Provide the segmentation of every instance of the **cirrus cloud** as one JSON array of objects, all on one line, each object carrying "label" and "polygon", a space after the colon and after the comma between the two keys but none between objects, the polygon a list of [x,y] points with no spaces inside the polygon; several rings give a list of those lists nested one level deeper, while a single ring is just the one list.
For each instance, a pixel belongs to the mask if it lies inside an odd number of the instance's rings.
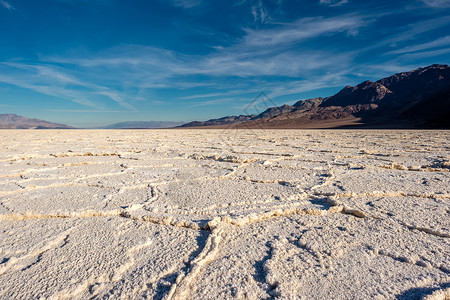
[{"label": "cirrus cloud", "polygon": [[1,5],[5,8],[9,10],[15,10],[15,8],[8,2],[4,0],[0,0],[0,5]]},{"label": "cirrus cloud", "polygon": [[320,0],[320,4],[331,6],[333,7],[334,6],[340,6],[348,3],[348,0]]},{"label": "cirrus cloud", "polygon": [[422,0],[425,4],[431,7],[436,8],[445,8],[450,7],[450,0]]}]

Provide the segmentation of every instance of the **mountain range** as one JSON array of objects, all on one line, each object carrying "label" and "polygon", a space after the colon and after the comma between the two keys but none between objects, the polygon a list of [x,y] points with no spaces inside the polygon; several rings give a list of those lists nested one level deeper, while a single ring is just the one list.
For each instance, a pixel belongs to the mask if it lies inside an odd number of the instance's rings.
[{"label": "mountain range", "polygon": [[0,114],[0,129],[72,129],[74,128],[63,124],[54,123],[38,119],[33,119],[20,116],[13,114]]},{"label": "mountain range", "polygon": [[179,126],[184,124],[184,122],[162,121],[131,121],[127,122],[123,122],[112,124],[101,128],[108,129],[151,129],[170,128]]},{"label": "mountain range", "polygon": [[[136,121],[117,123],[101,128],[110,129],[173,128],[313,128],[425,128],[450,129],[450,67],[446,65],[435,64],[430,66],[396,74],[376,81],[365,81],[355,86],[347,86],[334,95],[323,98],[316,98],[297,101],[295,104],[270,107],[266,104],[272,101],[263,101],[266,109],[258,114],[230,116],[204,121],[195,121],[185,124],[180,122],[160,121]],[[72,129],[73,127],[37,119],[33,119],[11,114],[0,114],[0,129]]]},{"label": "mountain range", "polygon": [[228,116],[202,122],[196,121],[185,124],[180,127],[237,128],[450,128],[450,66],[435,64],[424,68],[420,68],[407,72],[401,72],[374,82],[370,81],[365,81],[355,86],[346,86],[335,95],[324,98],[301,100],[292,105],[285,105],[277,107],[270,107],[257,115]]}]

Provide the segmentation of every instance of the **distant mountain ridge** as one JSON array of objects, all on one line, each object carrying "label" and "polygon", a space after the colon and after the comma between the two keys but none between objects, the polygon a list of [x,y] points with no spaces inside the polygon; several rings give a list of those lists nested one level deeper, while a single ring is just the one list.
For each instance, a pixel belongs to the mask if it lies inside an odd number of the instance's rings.
[{"label": "distant mountain ridge", "polygon": [[212,119],[207,121],[195,121],[185,124],[181,125],[180,127],[191,127],[210,126],[223,125],[228,124],[239,123],[253,120],[253,119],[258,116],[254,115],[241,115],[237,116],[228,116],[216,119]]},{"label": "distant mountain ridge", "polygon": [[73,129],[73,127],[63,124],[54,123],[38,119],[34,119],[16,115],[17,114],[0,114],[0,129]]},{"label": "distant mountain ridge", "polygon": [[183,122],[163,121],[130,121],[126,122],[123,122],[112,124],[101,128],[108,129],[150,129],[169,128],[179,126],[183,124]]},{"label": "distant mountain ridge", "polygon": [[231,116],[209,120],[205,122],[193,122],[185,124],[181,127],[202,127],[209,126],[239,128],[328,128],[347,127],[386,128],[450,128],[450,66],[435,64],[424,68],[420,68],[407,72],[401,72],[374,82],[366,81],[354,86],[347,86],[331,97],[301,100],[292,105],[285,105],[278,107],[271,107],[258,115],[242,116]]}]

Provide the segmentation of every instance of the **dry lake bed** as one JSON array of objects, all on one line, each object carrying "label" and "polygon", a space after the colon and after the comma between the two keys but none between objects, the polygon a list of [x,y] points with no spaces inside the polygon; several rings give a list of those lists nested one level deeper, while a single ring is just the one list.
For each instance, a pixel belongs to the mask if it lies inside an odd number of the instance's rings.
[{"label": "dry lake bed", "polygon": [[450,299],[450,131],[293,130],[1,130],[0,136],[0,299],[253,299]]}]

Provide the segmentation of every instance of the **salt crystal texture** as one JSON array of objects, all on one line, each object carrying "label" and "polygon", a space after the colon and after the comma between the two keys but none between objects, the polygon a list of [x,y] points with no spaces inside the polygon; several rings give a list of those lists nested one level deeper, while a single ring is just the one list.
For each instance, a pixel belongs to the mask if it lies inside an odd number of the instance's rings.
[{"label": "salt crystal texture", "polygon": [[41,130],[37,131],[3,130],[0,134],[0,299],[86,299],[90,298],[163,299],[449,299],[450,269],[450,131],[307,130],[115,130]]}]

